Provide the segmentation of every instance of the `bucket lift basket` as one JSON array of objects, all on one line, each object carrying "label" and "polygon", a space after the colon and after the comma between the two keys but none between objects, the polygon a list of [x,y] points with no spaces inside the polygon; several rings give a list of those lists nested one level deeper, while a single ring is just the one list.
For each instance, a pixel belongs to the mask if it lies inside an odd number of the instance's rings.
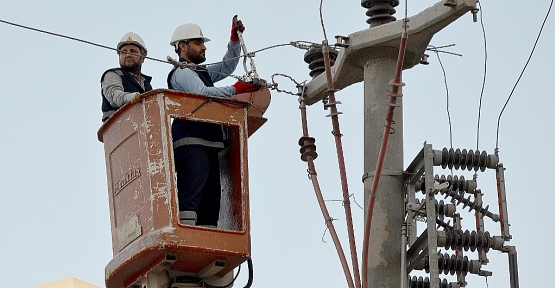
[{"label": "bucket lift basket", "polygon": [[[224,275],[248,259],[251,253],[249,211],[248,169],[247,162],[247,138],[267,121],[261,116],[269,105],[270,93],[266,88],[254,93],[231,98],[206,96],[162,89],[154,90],[144,94],[139,103],[126,105],[114,113],[98,131],[98,139],[104,143],[107,174],[112,240],[113,258],[105,268],[106,287],[128,287],[161,263],[166,263],[165,270],[196,274],[217,262],[219,269],[207,269],[217,276]],[[228,127],[230,146],[219,154],[225,168],[221,171],[222,189],[222,202],[218,229],[180,224],[171,132],[171,122],[175,118],[221,124]],[[263,101],[258,107],[249,100],[257,93]]]}]

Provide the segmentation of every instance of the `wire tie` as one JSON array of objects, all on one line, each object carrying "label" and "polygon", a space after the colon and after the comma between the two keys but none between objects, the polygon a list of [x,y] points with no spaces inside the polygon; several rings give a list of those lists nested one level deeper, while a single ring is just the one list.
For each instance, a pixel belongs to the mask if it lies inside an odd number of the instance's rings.
[{"label": "wire tie", "polygon": [[338,131],[332,130],[331,133],[332,135],[341,137],[344,135]]}]

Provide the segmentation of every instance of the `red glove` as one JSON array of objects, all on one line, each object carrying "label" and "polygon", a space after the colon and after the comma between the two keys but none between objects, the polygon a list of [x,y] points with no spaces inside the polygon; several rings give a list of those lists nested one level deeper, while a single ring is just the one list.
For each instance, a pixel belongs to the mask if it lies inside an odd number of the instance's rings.
[{"label": "red glove", "polygon": [[242,21],[237,19],[237,15],[233,16],[231,32],[230,40],[235,42],[240,41],[239,37],[238,36],[238,31],[242,32],[245,30],[245,26],[242,23]]},{"label": "red glove", "polygon": [[260,88],[259,87],[253,84],[240,81],[237,81],[236,83],[232,85],[236,90],[236,94],[248,93],[256,91]]}]

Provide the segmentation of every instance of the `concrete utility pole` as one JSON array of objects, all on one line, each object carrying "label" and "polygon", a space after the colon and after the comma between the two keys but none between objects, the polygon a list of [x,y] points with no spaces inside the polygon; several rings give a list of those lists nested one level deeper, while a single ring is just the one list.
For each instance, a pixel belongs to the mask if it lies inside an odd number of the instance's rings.
[{"label": "concrete utility pole", "polygon": [[[390,80],[394,77],[397,58],[399,50],[400,37],[404,29],[402,20],[395,21],[394,14],[399,1],[369,0],[362,0],[361,4],[367,11],[370,28],[351,34],[347,37],[338,37],[338,42],[346,47],[341,49],[331,72],[335,88],[341,89],[364,80],[364,172],[363,179],[366,205],[369,201],[372,184],[375,174],[387,110],[384,101],[388,98],[384,92],[390,88]],[[396,288],[401,287],[401,251],[401,230],[404,219],[405,208],[403,186],[403,115],[401,106],[396,109],[393,126],[395,133],[390,136],[378,190],[373,192],[376,194],[368,251],[368,287],[379,287]],[[408,40],[403,69],[409,69],[419,63],[434,34],[477,6],[475,0],[444,0],[408,19]],[[307,88],[306,104],[313,104],[325,98],[326,82],[325,74],[321,74],[308,83]],[[399,98],[396,103],[402,103]]]}]

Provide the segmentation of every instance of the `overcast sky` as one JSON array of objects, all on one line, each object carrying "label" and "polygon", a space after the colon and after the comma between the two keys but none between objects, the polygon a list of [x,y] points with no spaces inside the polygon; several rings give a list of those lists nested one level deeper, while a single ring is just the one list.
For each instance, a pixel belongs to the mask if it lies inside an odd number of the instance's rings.
[{"label": "overcast sky", "polygon": [[[29,287],[73,276],[104,288],[104,268],[112,256],[104,150],[96,135],[101,123],[99,76],[107,69],[118,66],[118,57],[114,51],[0,23],[0,132],[0,191],[2,198],[0,205],[0,272],[3,287]],[[271,104],[265,115],[269,120],[249,141],[249,157],[252,252],[254,267],[254,287],[347,287],[339,261],[306,173],[306,163],[300,161],[297,141],[302,134],[297,98],[273,91]],[[62,1],[0,0],[0,19],[114,47],[125,32],[137,32],[145,40],[150,56],[159,59],[175,55],[169,43],[172,32],[179,25],[190,22],[199,24],[211,42],[207,43],[207,62],[216,62],[224,54],[233,15],[238,14],[246,26],[245,41],[250,51],[300,40],[321,43],[323,36],[319,15],[319,1],[105,1]],[[554,67],[555,20],[552,15],[548,20],[534,54],[501,118],[499,137],[500,159],[504,164],[512,239],[508,244],[517,246],[521,287],[548,287],[552,284],[550,262],[555,254],[549,245],[555,234],[549,227],[552,209],[549,184],[555,155],[553,151],[554,95],[551,87]],[[496,130],[499,114],[528,58],[551,0],[516,1],[483,0],[482,4],[487,43],[487,73],[481,112],[479,148],[493,154],[496,145]],[[440,54],[447,80],[454,148],[476,149],[478,109],[484,75],[484,43],[481,25],[468,14],[438,33],[430,43],[436,46],[457,44],[445,50],[464,55]],[[438,149],[451,146],[446,106],[447,96],[442,69],[436,56],[431,53],[430,66],[419,65],[404,72],[404,161],[406,167],[426,142]],[[350,191],[361,206],[364,201],[361,178],[363,172],[363,84],[359,83],[337,93],[343,137]],[[320,102],[308,108],[310,134],[317,139],[319,157],[316,164],[321,187],[327,200],[341,200],[341,189],[330,121]],[[310,79],[308,65],[303,62],[304,51],[291,47],[280,47],[257,53],[255,60],[260,76],[269,80],[274,73],[287,74],[299,82]],[[365,12],[358,1],[324,0],[323,13],[327,36],[350,34],[367,28]],[[482,268],[494,273],[487,279],[471,275],[467,277],[470,287],[509,287],[507,254],[490,251],[490,264]],[[153,88],[166,88],[166,75],[172,67],[168,64],[147,60],[143,66],[143,73],[153,76]],[[477,181],[487,204],[496,211],[495,175],[484,172]],[[341,202],[331,201],[327,204],[346,251],[348,246]],[[362,251],[363,211],[353,204],[358,251]],[[408,1],[408,15],[414,15],[437,1]],[[281,89],[294,91],[294,84],[286,78],[275,78]],[[486,228],[494,235],[499,235],[498,224],[486,220]],[[235,287],[244,287],[247,272],[243,272]],[[465,229],[473,229],[471,215],[461,211],[467,217]],[[404,17],[405,6],[402,0],[395,16]],[[235,75],[244,73],[239,65]]]}]

